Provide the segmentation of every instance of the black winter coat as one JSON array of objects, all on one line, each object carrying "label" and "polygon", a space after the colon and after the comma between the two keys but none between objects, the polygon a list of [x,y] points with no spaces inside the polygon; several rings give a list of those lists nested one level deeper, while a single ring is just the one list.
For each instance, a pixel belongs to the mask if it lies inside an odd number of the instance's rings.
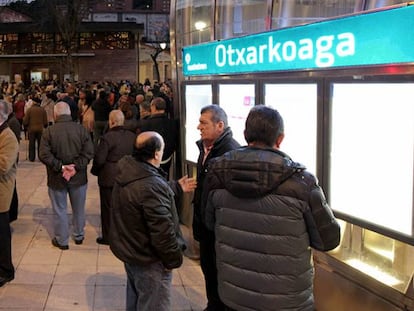
[{"label": "black winter coat", "polygon": [[[94,147],[89,133],[83,126],[73,121],[70,115],[60,115],[54,124],[43,131],[42,138],[40,143],[39,158],[42,163],[46,165],[48,179],[47,183],[49,188],[56,189],[64,189],[68,186],[80,186],[87,183],[87,165],[94,155]],[[75,164],[76,174],[67,182],[62,175],[62,165]]]},{"label": "black winter coat", "polygon": [[98,177],[98,185],[102,187],[113,187],[115,178],[118,172],[117,169],[117,163],[124,155],[132,155],[134,148],[136,138],[136,134],[128,130],[121,126],[111,128],[106,134],[104,134],[101,138],[96,151],[91,172]]},{"label": "black winter coat", "polygon": [[204,229],[205,225],[204,223],[205,215],[205,203],[202,199],[203,195],[204,180],[207,172],[207,167],[210,160],[216,157],[220,156],[229,151],[240,147],[239,143],[233,139],[233,135],[231,129],[228,127],[214,143],[212,148],[203,164],[204,154],[205,154],[202,140],[197,141],[196,143],[200,151],[197,163],[197,187],[194,194],[193,205],[194,210],[193,217],[193,235],[195,239],[199,241],[202,237],[205,231]]},{"label": "black winter coat", "polygon": [[116,177],[112,195],[111,222],[111,228],[109,236],[110,247],[115,256],[124,262],[137,265],[146,265],[160,260],[166,268],[171,269],[180,267],[182,263],[182,248],[177,211],[174,200],[174,193],[160,170],[148,163],[139,161],[132,156],[125,156],[118,163],[120,173]]},{"label": "black winter coat", "polygon": [[138,132],[150,131],[154,131],[160,134],[164,138],[165,146],[163,156],[163,161],[167,160],[176,150],[178,145],[179,137],[179,129],[177,121],[172,119],[168,118],[167,114],[155,114],[150,116],[149,118],[140,120],[139,125]]},{"label": "black winter coat", "polygon": [[313,271],[310,246],[322,251],[331,250],[339,244],[340,229],[325,199],[323,192],[314,176],[306,171],[302,165],[294,162],[285,154],[277,150],[245,147],[228,153],[212,161],[206,181],[206,191],[208,191],[208,201],[206,209],[206,222],[209,229],[215,230],[219,295],[224,303],[233,309],[241,311],[254,310],[313,310]]}]

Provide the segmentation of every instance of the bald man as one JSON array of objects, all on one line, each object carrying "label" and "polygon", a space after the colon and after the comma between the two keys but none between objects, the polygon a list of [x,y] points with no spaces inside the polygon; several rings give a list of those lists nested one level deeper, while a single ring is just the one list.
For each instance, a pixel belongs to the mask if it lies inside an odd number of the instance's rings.
[{"label": "bald man", "polygon": [[77,245],[82,244],[84,239],[85,215],[85,205],[87,186],[87,166],[94,154],[94,147],[89,133],[81,124],[72,121],[71,111],[69,106],[66,102],[60,101],[54,107],[54,111],[55,123],[43,131],[42,137],[40,145],[39,158],[47,169],[47,178],[48,192],[51,202],[53,213],[54,236],[52,240],[52,245],[62,250],[67,250],[70,238],[69,223],[67,212],[67,196],[69,196],[72,209],[72,238]]},{"label": "bald man", "polygon": [[98,176],[98,181],[100,197],[101,221],[101,236],[96,239],[97,244],[109,245],[108,236],[110,228],[110,218],[109,211],[112,198],[112,193],[116,172],[117,174],[117,163],[123,156],[132,154],[136,137],[136,134],[124,128],[124,113],[120,110],[112,110],[109,115],[109,131],[102,136],[97,147],[92,168],[91,173]]},{"label": "bald man", "polygon": [[183,245],[179,225],[174,196],[179,195],[181,190],[188,191],[184,185],[188,184],[188,180],[181,180],[168,183],[165,178],[165,174],[160,168],[165,145],[161,135],[151,130],[140,134],[137,138],[135,145],[136,149],[133,156],[125,156],[118,163],[119,172],[116,177],[112,195],[113,197],[111,209],[111,229],[109,233],[109,240],[111,249],[115,256],[124,262],[127,275],[127,281],[126,310],[149,310],[166,311],[171,309],[170,292],[172,276],[172,269],[180,267],[182,263],[182,253]]}]

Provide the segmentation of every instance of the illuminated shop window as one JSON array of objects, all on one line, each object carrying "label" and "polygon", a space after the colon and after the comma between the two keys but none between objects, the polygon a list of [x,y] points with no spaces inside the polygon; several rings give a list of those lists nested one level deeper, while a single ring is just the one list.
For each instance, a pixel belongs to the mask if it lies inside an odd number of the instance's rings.
[{"label": "illuminated shop window", "polygon": [[80,48],[83,49],[129,49],[133,48],[133,42],[131,34],[127,32],[107,32],[103,33],[80,33]]}]

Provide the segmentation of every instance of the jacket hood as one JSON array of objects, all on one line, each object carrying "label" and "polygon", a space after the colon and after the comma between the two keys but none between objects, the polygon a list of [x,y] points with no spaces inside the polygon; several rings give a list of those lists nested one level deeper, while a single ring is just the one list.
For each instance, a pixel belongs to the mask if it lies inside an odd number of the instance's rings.
[{"label": "jacket hood", "polygon": [[274,191],[285,181],[295,173],[304,170],[305,166],[292,161],[290,157],[279,150],[250,147],[244,147],[231,151],[213,161],[211,169],[216,177],[224,188],[237,197],[250,198],[262,197]]},{"label": "jacket hood", "polygon": [[132,182],[149,177],[153,177],[154,175],[158,175],[163,178],[164,174],[162,170],[157,168],[149,163],[136,160],[133,156],[124,156],[118,163],[118,169],[120,169],[115,179],[115,181],[122,187]]}]

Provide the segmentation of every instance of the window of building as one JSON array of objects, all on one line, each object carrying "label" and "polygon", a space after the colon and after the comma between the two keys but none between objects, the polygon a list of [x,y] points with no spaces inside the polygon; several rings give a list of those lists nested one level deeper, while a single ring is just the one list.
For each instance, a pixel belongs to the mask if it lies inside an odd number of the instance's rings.
[{"label": "window of building", "polygon": [[142,10],[152,10],[153,8],[153,1],[151,0],[134,0],[133,3],[133,9]]},{"label": "window of building", "polygon": [[107,7],[109,9],[114,9],[115,5],[115,0],[104,0],[104,4],[106,8]]},{"label": "window of building", "polygon": [[18,48],[18,34],[3,34],[1,35],[0,36],[0,54],[16,54],[16,52]]},{"label": "window of building", "polygon": [[163,2],[162,0],[161,11],[164,12],[169,13],[170,11],[170,0],[164,0]]},{"label": "window of building", "polygon": [[79,43],[80,41],[80,48],[83,49],[128,49],[133,48],[133,42],[134,44],[133,38],[131,34],[127,32],[104,32],[102,33],[81,33]]},{"label": "window of building", "polygon": [[55,37],[54,39],[54,34],[48,33],[24,33],[19,35],[19,39],[18,52],[24,54],[43,54],[53,52],[55,52],[50,50],[54,45]]}]

